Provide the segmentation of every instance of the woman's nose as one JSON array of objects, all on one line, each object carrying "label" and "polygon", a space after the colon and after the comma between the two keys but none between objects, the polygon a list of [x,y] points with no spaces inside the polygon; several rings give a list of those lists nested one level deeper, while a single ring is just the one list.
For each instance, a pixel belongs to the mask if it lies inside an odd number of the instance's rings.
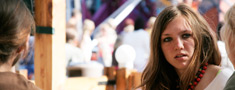
[{"label": "woman's nose", "polygon": [[182,50],[184,47],[183,42],[184,41],[179,38],[175,40],[175,50]]}]

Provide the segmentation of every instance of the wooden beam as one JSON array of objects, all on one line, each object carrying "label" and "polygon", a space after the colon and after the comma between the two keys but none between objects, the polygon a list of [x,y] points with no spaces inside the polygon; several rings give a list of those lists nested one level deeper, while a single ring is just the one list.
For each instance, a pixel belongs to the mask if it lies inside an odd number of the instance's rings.
[{"label": "wooden beam", "polygon": [[100,82],[106,82],[108,81],[108,77],[104,76],[100,77],[93,77],[95,78],[89,77],[71,77],[66,80],[65,87],[63,90],[107,90],[106,85],[104,84],[99,85]]},{"label": "wooden beam", "polygon": [[133,72],[136,72],[136,70],[131,70],[124,68],[120,68],[122,69],[117,70],[116,83],[116,87],[117,85],[116,90],[129,90],[127,89],[131,88],[132,84],[132,81],[130,84],[129,80],[133,81],[132,80],[134,79],[131,77],[131,73]]},{"label": "wooden beam", "polygon": [[[134,72],[132,73],[133,77],[133,86],[130,90],[136,89],[139,85],[140,87],[141,81],[141,77],[142,73],[138,72]],[[140,89],[142,90],[142,88]]]},{"label": "wooden beam", "polygon": [[127,90],[127,84],[128,86],[127,82],[127,78],[128,78],[126,75],[127,72],[125,68],[120,68],[122,69],[117,70],[117,75],[116,84],[117,88],[115,89],[120,90]]},{"label": "wooden beam", "polygon": [[116,85],[116,87],[117,85],[116,90],[134,90],[140,85],[141,81],[141,73],[139,73],[135,70],[129,70],[125,68],[120,68],[122,69],[117,70],[117,74]]},{"label": "wooden beam", "polygon": [[35,11],[36,25],[39,26],[47,27],[51,27],[55,29],[55,33],[53,35],[51,34],[40,34],[36,33],[35,36],[35,84],[43,90],[58,90],[58,89],[62,83],[65,78],[65,66],[67,65],[64,65],[65,61],[65,14],[65,0],[35,0]]},{"label": "wooden beam", "polygon": [[[108,80],[113,81],[115,81],[116,77],[116,72],[115,67],[105,67],[104,70],[104,76],[105,74],[108,78]],[[106,90],[115,90],[115,89],[114,85],[107,85],[106,88]]]}]

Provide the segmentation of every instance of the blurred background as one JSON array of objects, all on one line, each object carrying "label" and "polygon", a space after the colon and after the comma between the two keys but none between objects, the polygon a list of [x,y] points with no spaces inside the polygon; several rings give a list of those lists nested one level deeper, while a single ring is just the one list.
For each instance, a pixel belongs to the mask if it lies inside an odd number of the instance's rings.
[{"label": "blurred background", "polygon": [[[130,69],[134,69],[138,72],[142,72],[148,60],[149,52],[149,42],[150,34],[155,20],[159,13],[166,7],[172,5],[176,5],[180,3],[186,3],[205,18],[215,32],[218,32],[223,23],[224,14],[235,2],[235,0],[66,0],[66,43],[65,48],[67,72],[67,77],[81,76],[96,77],[101,76],[105,73],[104,70],[105,67],[115,67],[116,70],[122,67],[125,67]],[[20,61],[17,67],[19,69],[28,69],[28,79],[34,79],[34,38],[33,34],[30,38],[30,50],[27,57],[23,58]],[[31,11],[34,15],[34,0],[24,0]]]}]

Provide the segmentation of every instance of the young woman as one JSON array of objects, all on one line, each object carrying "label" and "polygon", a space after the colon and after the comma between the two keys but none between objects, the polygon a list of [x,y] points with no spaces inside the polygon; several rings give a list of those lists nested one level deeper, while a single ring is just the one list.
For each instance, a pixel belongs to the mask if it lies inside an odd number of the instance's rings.
[{"label": "young woman", "polygon": [[0,86],[1,90],[41,90],[38,88],[32,83],[22,76],[22,75],[11,72],[11,69],[19,59],[26,52],[27,52],[29,36],[31,29],[31,27],[34,27],[34,21],[33,17],[22,0],[0,0]]},{"label": "young woman", "polygon": [[217,47],[215,35],[205,20],[198,13],[194,12],[191,8],[183,4],[175,6],[170,6],[164,9],[158,16],[155,22],[153,30],[151,36],[151,50],[150,59],[147,66],[144,71],[142,75],[142,87],[146,90],[205,90],[215,90],[214,87],[218,90],[222,90],[227,80],[232,73],[229,69],[221,69],[219,66],[221,58]]},{"label": "young woman", "polygon": [[[225,20],[224,26],[222,27],[221,36],[222,39],[225,43],[226,47],[226,51],[228,55],[229,58],[235,67],[235,47],[234,49],[235,43],[235,3],[228,11],[227,13],[226,11],[225,17],[224,21]],[[235,73],[233,73],[233,74],[229,79],[224,89],[225,90],[234,90],[235,88],[235,84],[234,86],[235,80]]]}]

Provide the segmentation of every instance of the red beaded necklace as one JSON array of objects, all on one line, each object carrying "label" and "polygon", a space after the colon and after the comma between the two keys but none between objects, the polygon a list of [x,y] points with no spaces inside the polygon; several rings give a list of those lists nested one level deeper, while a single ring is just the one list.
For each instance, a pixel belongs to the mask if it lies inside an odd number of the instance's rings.
[{"label": "red beaded necklace", "polygon": [[207,68],[208,63],[205,63],[205,64],[201,66],[194,79],[194,81],[189,83],[189,85],[188,90],[193,90],[200,81],[203,76],[203,75],[205,72]]}]

